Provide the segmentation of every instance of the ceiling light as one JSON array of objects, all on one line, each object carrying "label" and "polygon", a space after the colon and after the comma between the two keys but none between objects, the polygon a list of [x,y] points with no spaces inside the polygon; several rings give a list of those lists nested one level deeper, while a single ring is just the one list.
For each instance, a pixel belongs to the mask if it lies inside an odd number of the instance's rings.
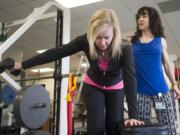
[{"label": "ceiling light", "polygon": [[48,49],[44,49],[42,50],[37,50],[36,52],[38,53],[42,53],[46,51]]},{"label": "ceiling light", "polygon": [[55,70],[52,68],[43,68],[39,69],[33,69],[30,71],[37,73],[38,72],[42,73],[49,72],[53,72]]},{"label": "ceiling light", "polygon": [[67,8],[71,8],[75,7],[89,4],[102,1],[104,0],[54,0],[59,3],[65,7]]}]

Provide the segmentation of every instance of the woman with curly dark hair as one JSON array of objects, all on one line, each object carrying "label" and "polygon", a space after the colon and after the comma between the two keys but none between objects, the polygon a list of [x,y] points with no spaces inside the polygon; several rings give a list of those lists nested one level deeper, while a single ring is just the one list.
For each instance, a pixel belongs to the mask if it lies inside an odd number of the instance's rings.
[{"label": "woman with curly dark hair", "polygon": [[169,135],[176,135],[175,122],[175,117],[174,113],[172,100],[169,94],[169,88],[166,82],[163,72],[163,66],[167,76],[172,84],[172,87],[176,95],[176,99],[180,98],[180,91],[176,83],[174,75],[172,71],[168,56],[167,50],[167,46],[165,38],[164,31],[161,21],[160,17],[156,9],[149,7],[144,6],[138,10],[136,17],[137,26],[137,30],[131,40],[133,44],[134,57],[136,73],[137,83],[137,89],[138,95],[137,93],[138,105],[138,113],[141,120],[150,120],[151,110],[152,106],[154,107],[157,116],[158,122],[163,124],[168,125],[168,129]]}]

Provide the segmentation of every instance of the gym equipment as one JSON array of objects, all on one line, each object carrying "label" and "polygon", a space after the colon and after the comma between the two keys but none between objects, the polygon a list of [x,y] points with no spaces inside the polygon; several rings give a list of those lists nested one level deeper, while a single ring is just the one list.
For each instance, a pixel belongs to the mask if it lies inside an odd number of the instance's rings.
[{"label": "gym equipment", "polygon": [[10,58],[7,58],[3,60],[2,61],[0,64],[0,73],[4,72],[6,69],[10,70],[10,73],[15,76],[16,76],[20,75],[21,71],[22,70],[16,70],[12,69],[14,66],[15,61],[14,60]]},{"label": "gym equipment", "polygon": [[48,132],[39,130],[31,130],[33,131],[28,131],[22,134],[23,135],[50,135]]},{"label": "gym equipment", "polygon": [[10,70],[10,73],[15,76],[16,76],[20,75],[21,71],[22,70],[16,70],[12,69],[14,66],[15,61],[14,60],[10,58],[7,58],[3,60],[2,61],[0,64],[1,68],[0,69],[0,73],[4,72],[6,68],[7,69]]},{"label": "gym equipment", "polygon": [[42,126],[44,122],[48,119],[48,115],[50,111],[50,99],[48,93],[45,89],[45,88],[39,85],[34,85],[23,88],[18,94],[17,94],[14,106],[13,112],[15,116],[17,123],[22,126],[27,127],[30,129],[36,129]]},{"label": "gym equipment", "polygon": [[[55,7],[61,11],[62,11],[62,14],[63,18],[61,22],[59,20],[59,24],[57,26],[61,25],[63,30],[59,35],[63,36],[62,40],[57,40],[57,45],[66,43],[69,41],[70,37],[70,10],[59,4],[54,1],[50,1],[45,4],[41,7],[35,8],[31,14],[27,17],[18,21],[14,21],[10,24],[7,25],[10,27],[14,24],[20,24],[24,23],[25,24],[21,25],[19,29],[15,32],[5,41],[1,44],[0,49],[0,62],[2,58],[2,55],[7,49],[13,45],[13,43],[23,35],[37,20],[50,17],[58,15],[56,13],[50,14],[52,13],[47,14],[43,14],[51,7]],[[56,96],[57,94],[58,99],[59,100],[55,99],[56,103],[54,109],[56,109],[54,112],[53,119],[54,123],[53,130],[53,134],[63,135],[67,134],[67,128],[66,126],[67,122],[67,118],[63,116],[66,115],[66,101],[64,100],[67,92],[67,79],[62,79],[62,78],[55,82],[58,84],[55,88],[56,92],[54,92]],[[15,89],[16,93],[19,93],[22,89],[20,85],[6,73],[2,71],[1,72],[1,77],[10,85]],[[64,75],[69,73],[69,67],[67,66],[69,63],[69,59],[65,57],[62,61],[62,63],[61,70],[58,70],[61,75],[61,71]],[[42,104],[37,104],[35,108],[44,107],[44,105]],[[29,120],[33,114],[33,113],[29,116]],[[61,82],[63,86],[62,88],[61,86]],[[60,89],[62,90],[60,92],[59,88]],[[21,103],[18,104],[21,106]],[[37,110],[39,109],[35,109],[33,110]]]},{"label": "gym equipment", "polygon": [[3,111],[1,109],[8,108],[8,105],[4,104],[5,103],[0,103],[0,107],[0,111]]},{"label": "gym equipment", "polygon": [[160,124],[147,124],[139,126],[127,127],[123,127],[119,126],[118,129],[119,132],[123,135],[168,135],[168,130],[167,126]]},{"label": "gym equipment", "polygon": [[13,70],[13,68],[10,72],[11,74],[15,76],[19,76],[21,74],[21,70]]},{"label": "gym equipment", "polygon": [[12,69],[14,66],[15,61],[14,60],[10,58],[7,58],[3,60],[2,59],[1,66],[2,66],[6,67],[4,68],[9,70]]},{"label": "gym equipment", "polygon": [[13,125],[11,126],[6,126],[0,127],[0,135],[19,135],[20,131],[20,127]]},{"label": "gym equipment", "polygon": [[5,27],[6,24],[2,22],[0,22],[0,42],[2,42],[6,40],[7,38],[7,34],[9,30],[7,30],[9,29]]},{"label": "gym equipment", "polygon": [[4,72],[5,68],[6,67],[2,66],[1,62],[0,65],[0,73]]},{"label": "gym equipment", "polygon": [[11,86],[7,85],[6,84],[0,92],[0,98],[5,105],[13,104],[15,101],[16,93]]},{"label": "gym equipment", "polygon": [[87,128],[76,128],[76,129],[73,133],[72,135],[87,135]]},{"label": "gym equipment", "polygon": [[47,119],[50,111],[50,98],[45,88],[40,85],[36,85],[28,86],[24,88],[19,92],[17,93],[8,85],[6,85],[1,92],[1,100],[7,105],[14,103],[13,113],[17,122],[17,125],[25,127],[31,129],[35,129],[40,128]]},{"label": "gym equipment", "polygon": [[1,63],[0,61],[0,73],[4,72],[6,70],[4,69],[9,69],[13,68],[14,62],[15,61],[10,58],[8,58],[4,59]]}]

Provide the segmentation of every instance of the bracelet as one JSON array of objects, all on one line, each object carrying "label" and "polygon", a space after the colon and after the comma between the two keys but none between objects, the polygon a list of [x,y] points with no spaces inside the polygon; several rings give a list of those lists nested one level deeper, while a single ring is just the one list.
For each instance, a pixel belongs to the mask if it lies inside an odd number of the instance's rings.
[{"label": "bracelet", "polygon": [[174,86],[177,86],[177,83],[173,83],[172,85],[172,89]]}]

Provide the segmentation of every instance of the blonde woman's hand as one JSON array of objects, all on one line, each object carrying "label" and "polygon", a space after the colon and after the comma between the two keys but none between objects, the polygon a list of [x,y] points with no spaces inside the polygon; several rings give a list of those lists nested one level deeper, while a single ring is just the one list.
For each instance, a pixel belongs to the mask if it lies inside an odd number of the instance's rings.
[{"label": "blonde woman's hand", "polygon": [[136,119],[128,119],[127,121],[126,119],[124,123],[125,127],[129,126],[133,126],[144,125],[144,122],[142,121],[140,121]]},{"label": "blonde woman's hand", "polygon": [[22,64],[20,63],[15,62],[14,65],[14,67],[12,68],[10,73],[15,76],[19,76],[21,74],[22,68]]},{"label": "blonde woman's hand", "polygon": [[13,69],[16,70],[21,70],[22,68],[22,64],[20,63],[15,62]]}]

